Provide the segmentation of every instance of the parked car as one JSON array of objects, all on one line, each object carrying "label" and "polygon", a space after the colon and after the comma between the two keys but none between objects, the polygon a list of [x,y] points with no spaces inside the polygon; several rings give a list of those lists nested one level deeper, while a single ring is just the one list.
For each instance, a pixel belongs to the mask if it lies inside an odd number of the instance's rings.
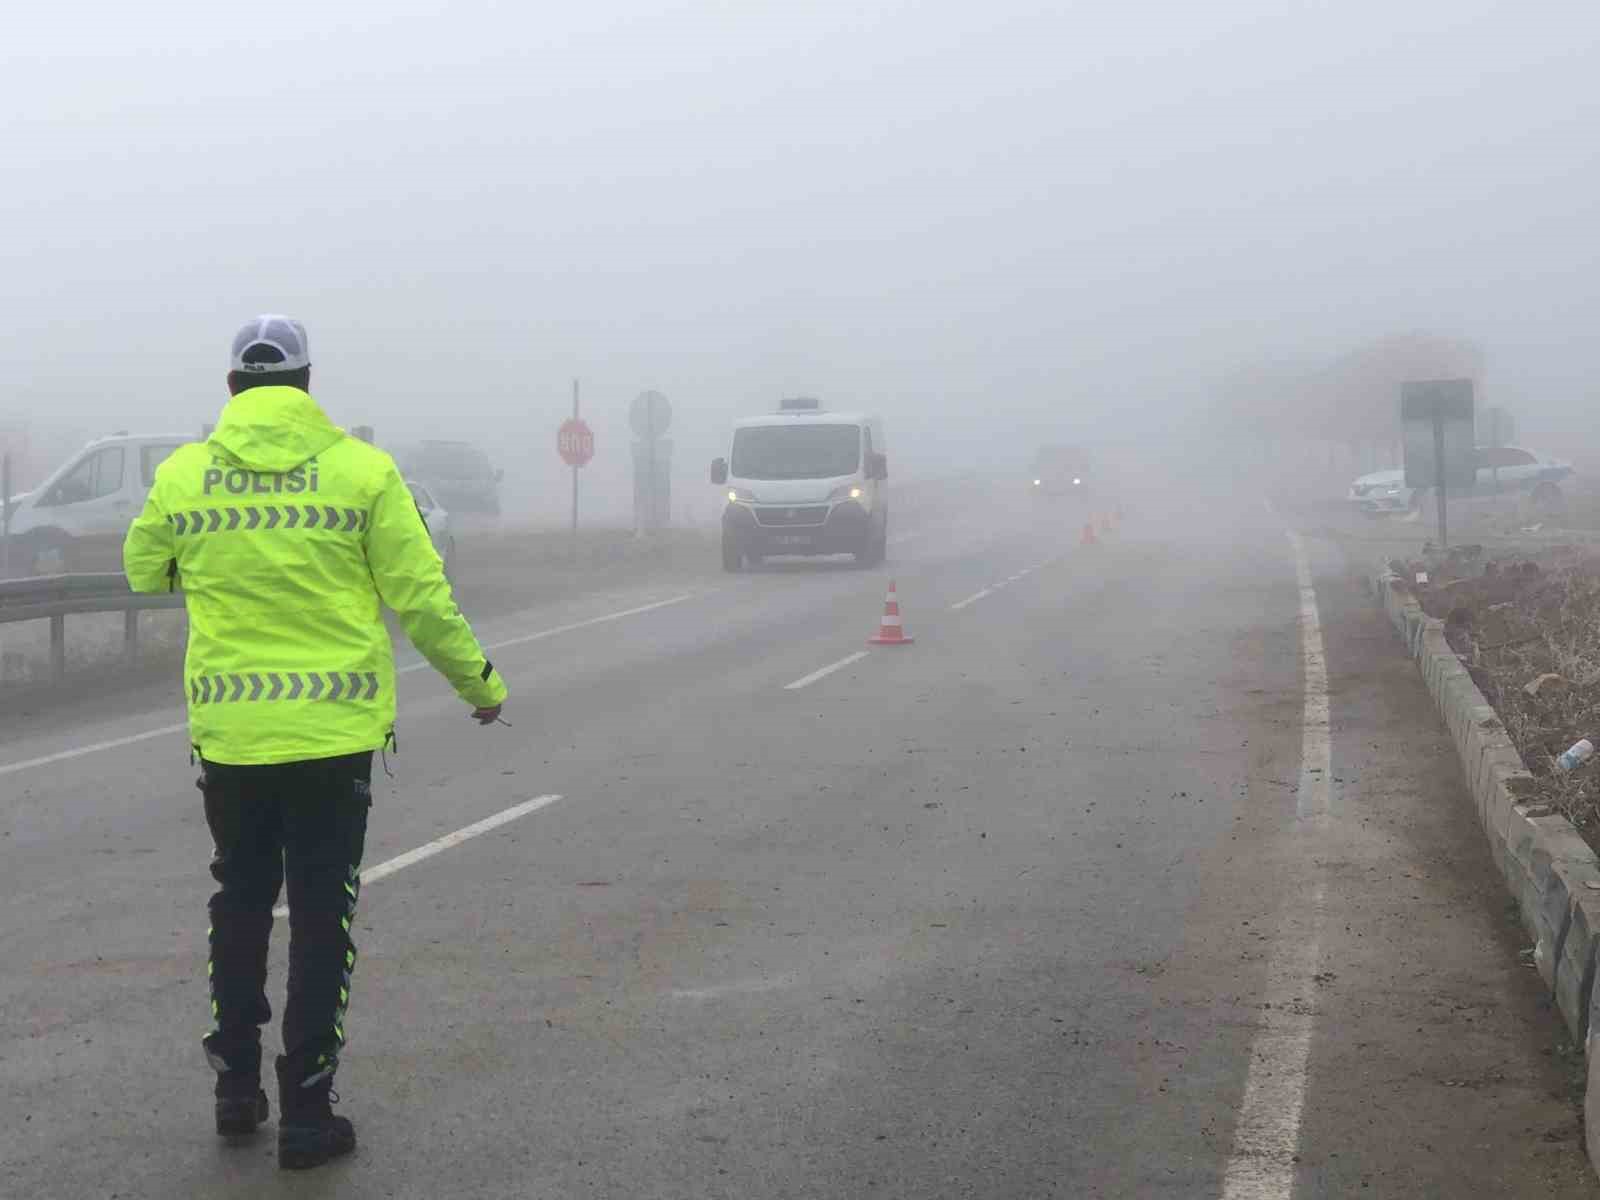
[{"label": "parked car", "polygon": [[406,480],[435,548],[447,569],[453,564],[456,548],[449,512],[440,505],[425,485],[417,481]]},{"label": "parked car", "polygon": [[[1564,500],[1560,483],[1573,474],[1573,468],[1564,462],[1542,458],[1532,452],[1518,447],[1480,447],[1475,450],[1476,482],[1470,490],[1450,490],[1449,500],[1482,501],[1498,497],[1527,497],[1535,506],[1546,510],[1558,508]],[[1357,510],[1369,516],[1402,515],[1418,511],[1433,489],[1406,487],[1404,470],[1394,469],[1366,474],[1353,481],[1347,498]]]},{"label": "parked car", "polygon": [[90,442],[53,473],[38,488],[11,498],[8,559],[12,571],[40,575],[98,568],[108,570],[120,569],[120,545],[130,523],[143,507],[157,467],[178,447],[195,439],[190,434],[117,434]]},{"label": "parked car", "polygon": [[395,455],[405,476],[426,486],[436,501],[457,513],[475,512],[498,516],[501,510],[499,487],[504,471],[495,469],[483,451],[465,441],[430,440],[401,451]]}]

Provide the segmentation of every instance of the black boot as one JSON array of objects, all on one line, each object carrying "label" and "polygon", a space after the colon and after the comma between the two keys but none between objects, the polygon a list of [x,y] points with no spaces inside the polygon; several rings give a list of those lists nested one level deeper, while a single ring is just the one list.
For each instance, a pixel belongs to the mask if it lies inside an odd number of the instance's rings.
[{"label": "black boot", "polygon": [[203,1043],[207,1059],[217,1076],[215,1088],[215,1120],[217,1133],[227,1138],[251,1135],[268,1116],[267,1098],[260,1085],[260,1045],[245,1038],[230,1046],[224,1045],[224,1036],[220,1031],[209,1034]]},{"label": "black boot", "polygon": [[306,1071],[281,1058],[277,1062],[280,1103],[278,1138],[279,1167],[285,1169],[304,1169],[317,1166],[353,1151],[356,1143],[353,1125],[348,1119],[333,1114],[331,1105],[335,1097],[332,1091],[333,1075],[331,1067],[317,1070],[307,1076]]},{"label": "black boot", "polygon": [[229,1071],[218,1074],[215,1092],[215,1115],[217,1134],[227,1137],[237,1137],[253,1134],[257,1127],[268,1118],[268,1100],[260,1085],[259,1074]]}]

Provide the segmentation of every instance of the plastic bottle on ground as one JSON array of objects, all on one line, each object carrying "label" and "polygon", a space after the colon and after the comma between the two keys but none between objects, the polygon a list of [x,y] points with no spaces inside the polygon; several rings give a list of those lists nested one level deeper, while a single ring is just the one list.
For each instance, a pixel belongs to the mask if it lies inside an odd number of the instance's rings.
[{"label": "plastic bottle on ground", "polygon": [[1595,752],[1595,745],[1588,739],[1581,739],[1557,758],[1556,765],[1559,770],[1565,772],[1570,771],[1586,762]]}]

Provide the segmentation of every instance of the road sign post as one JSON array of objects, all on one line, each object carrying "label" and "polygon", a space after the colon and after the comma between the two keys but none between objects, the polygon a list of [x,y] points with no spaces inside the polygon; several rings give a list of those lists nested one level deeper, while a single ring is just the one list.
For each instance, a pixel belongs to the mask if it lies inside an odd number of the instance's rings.
[{"label": "road sign post", "polygon": [[1475,413],[1473,385],[1470,379],[1411,381],[1402,384],[1401,403],[1405,457],[1405,486],[1414,489],[1435,487],[1440,547],[1448,547],[1447,493],[1450,487],[1470,489],[1476,482],[1474,451]]},{"label": "road sign post", "polygon": [[579,380],[573,379],[573,416],[559,426],[557,438],[558,454],[572,469],[572,499],[569,552],[573,562],[577,560],[577,538],[579,519],[579,470],[593,458],[595,447],[594,433],[580,417]]},{"label": "road sign post", "polygon": [[629,414],[630,425],[637,439],[635,446],[635,526],[641,532],[657,532],[665,523],[663,492],[670,496],[670,477],[666,475],[666,464],[662,462],[663,453],[671,447],[662,437],[670,427],[673,408],[665,395],[650,389],[637,395],[631,404]]}]

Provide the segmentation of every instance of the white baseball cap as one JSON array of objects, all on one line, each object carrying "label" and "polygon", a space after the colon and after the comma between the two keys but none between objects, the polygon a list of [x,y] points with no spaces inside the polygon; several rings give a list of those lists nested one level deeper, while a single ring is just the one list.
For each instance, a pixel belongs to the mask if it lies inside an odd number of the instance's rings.
[{"label": "white baseball cap", "polygon": [[230,370],[253,374],[268,374],[295,370],[310,366],[308,341],[304,324],[279,314],[264,314],[253,319],[238,331],[232,342]]}]

